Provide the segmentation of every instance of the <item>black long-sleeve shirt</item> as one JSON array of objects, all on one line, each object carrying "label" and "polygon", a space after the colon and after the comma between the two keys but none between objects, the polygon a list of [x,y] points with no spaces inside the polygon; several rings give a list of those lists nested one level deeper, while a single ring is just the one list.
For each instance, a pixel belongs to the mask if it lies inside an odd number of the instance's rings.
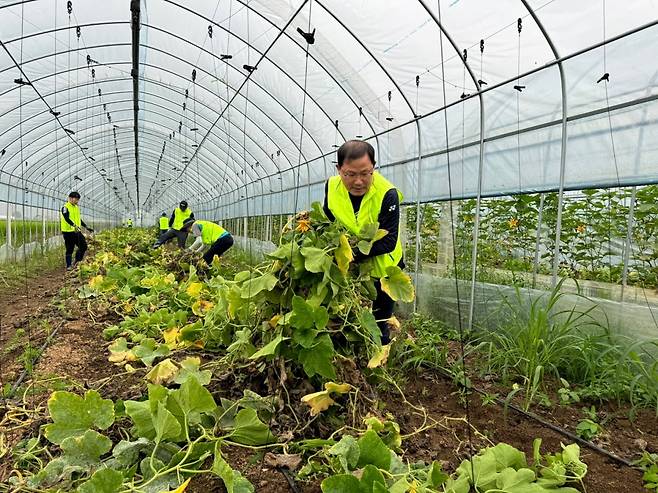
[{"label": "black long-sleeve shirt", "polygon": [[[379,215],[378,216],[379,228],[385,230],[389,233],[379,240],[374,242],[368,255],[362,254],[358,248],[354,249],[354,261],[359,262],[368,258],[392,252],[395,248],[397,241],[400,221],[399,198],[398,193],[396,189],[391,189],[383,197]],[[329,209],[328,204],[328,180],[325,184],[325,194],[323,206],[324,212],[331,221],[335,221],[335,217]],[[363,196],[355,196],[349,193],[349,196],[355,215],[358,214]],[[405,264],[400,260],[401,268]]]},{"label": "black long-sleeve shirt", "polygon": [[[64,206],[61,211],[65,221],[71,226],[75,228],[76,226],[70,218],[70,216],[68,208]],[[87,229],[89,228],[81,218],[81,226],[86,228]]]},{"label": "black long-sleeve shirt", "polygon": [[[169,220],[169,227],[172,228],[173,228],[173,226],[175,218],[175,210],[174,210]],[[192,211],[190,217],[190,218],[195,219],[194,213]]]}]

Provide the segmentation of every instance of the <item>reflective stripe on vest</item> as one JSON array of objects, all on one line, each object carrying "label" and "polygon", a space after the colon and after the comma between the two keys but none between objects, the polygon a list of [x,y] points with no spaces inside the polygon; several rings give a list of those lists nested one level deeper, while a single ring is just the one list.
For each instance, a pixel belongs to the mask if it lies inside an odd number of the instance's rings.
[{"label": "reflective stripe on vest", "polygon": [[218,239],[227,232],[224,228],[210,221],[199,220],[194,222],[201,227],[201,236],[203,244],[212,245]]},{"label": "reflective stripe on vest", "polygon": [[[76,227],[81,227],[81,220],[79,207],[67,201],[64,206],[64,207],[68,209],[70,221],[74,223]],[[64,215],[60,212],[60,216],[61,232],[73,232],[77,229],[73,226],[72,226],[65,220]]]},{"label": "reflective stripe on vest", "polygon": [[[342,223],[352,234],[358,234],[364,225],[378,222],[382,201],[386,193],[396,187],[377,172],[374,172],[372,184],[367,192],[363,197],[358,214],[355,214],[347,189],[339,176],[334,176],[329,179],[327,198],[328,207],[336,219]],[[378,278],[385,277],[387,267],[398,265],[402,257],[403,251],[398,228],[398,235],[396,245],[392,252],[373,257],[367,260],[372,264],[371,276]],[[397,190],[400,203],[403,199],[402,194]]]},{"label": "reflective stripe on vest", "polygon": [[160,230],[167,230],[169,227],[169,218],[165,217],[160,217],[159,222],[159,226]]},{"label": "reflective stripe on vest", "polygon": [[184,220],[190,217],[192,213],[191,209],[188,207],[184,212],[178,207],[174,210],[174,215],[173,230],[182,230]]}]

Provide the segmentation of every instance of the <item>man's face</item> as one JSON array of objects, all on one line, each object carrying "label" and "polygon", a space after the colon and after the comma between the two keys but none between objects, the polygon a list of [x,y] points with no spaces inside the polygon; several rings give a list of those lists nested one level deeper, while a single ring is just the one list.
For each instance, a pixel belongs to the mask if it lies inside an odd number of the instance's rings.
[{"label": "man's face", "polygon": [[79,201],[79,198],[75,197],[69,197],[69,202],[73,204],[73,205],[77,205]]},{"label": "man's face", "polygon": [[342,166],[338,170],[342,181],[350,194],[356,196],[362,196],[367,193],[372,183],[374,167],[367,154],[360,158],[343,162]]},{"label": "man's face", "polygon": [[187,207],[187,205],[184,205],[183,204],[179,205],[179,206],[181,210],[181,211],[185,211]]}]

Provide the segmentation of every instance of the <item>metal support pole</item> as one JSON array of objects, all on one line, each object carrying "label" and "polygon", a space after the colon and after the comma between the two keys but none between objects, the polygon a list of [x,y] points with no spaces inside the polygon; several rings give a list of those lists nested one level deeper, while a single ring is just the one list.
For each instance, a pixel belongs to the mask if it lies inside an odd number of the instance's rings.
[{"label": "metal support pole", "polygon": [[622,285],[621,286],[621,301],[624,302],[624,294],[627,283],[630,254],[632,246],[632,238],[634,222],[634,211],[636,200],[636,187],[632,188],[629,208],[627,226],[627,232],[623,255]]},{"label": "metal support pole", "polygon": [[545,194],[541,192],[538,214],[536,237],[535,249],[534,256],[532,278],[532,289],[536,288],[537,275],[538,271],[539,255],[539,250],[541,242],[541,232],[543,217],[543,212],[545,200]]}]

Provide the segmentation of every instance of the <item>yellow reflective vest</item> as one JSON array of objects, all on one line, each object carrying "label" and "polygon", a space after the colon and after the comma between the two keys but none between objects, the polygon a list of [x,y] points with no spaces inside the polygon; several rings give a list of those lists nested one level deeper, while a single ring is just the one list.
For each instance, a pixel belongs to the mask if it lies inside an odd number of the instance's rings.
[{"label": "yellow reflective vest", "polygon": [[178,206],[174,211],[174,215],[173,230],[182,230],[184,220],[190,217],[192,213],[191,209],[189,207],[182,211]]},{"label": "yellow reflective vest", "polygon": [[212,222],[203,220],[198,220],[194,222],[201,227],[201,236],[203,244],[207,245],[211,245],[227,232],[224,228]]},{"label": "yellow reflective vest", "polygon": [[78,206],[71,203],[67,201],[64,206],[67,210],[68,209],[70,221],[74,223],[75,227],[70,225],[65,219],[63,215],[60,210],[60,216],[61,232],[72,232],[76,231],[76,227],[80,227],[81,225],[81,221],[80,210]]},{"label": "yellow reflective vest", "polygon": [[165,217],[160,217],[159,222],[159,226],[160,230],[167,230],[169,227],[169,218]]},{"label": "yellow reflective vest", "polygon": [[[364,196],[357,215],[355,214],[347,189],[339,176],[334,176],[329,179],[327,193],[327,206],[337,220],[341,223],[353,234],[358,234],[364,225],[378,222],[382,201],[388,191],[396,187],[377,172],[374,172],[372,184]],[[385,277],[388,266],[395,266],[399,264],[403,253],[399,230],[395,248],[392,252],[372,257],[367,260],[372,266],[371,276],[378,278]],[[401,203],[403,199],[402,195],[398,190],[398,196]]]}]

